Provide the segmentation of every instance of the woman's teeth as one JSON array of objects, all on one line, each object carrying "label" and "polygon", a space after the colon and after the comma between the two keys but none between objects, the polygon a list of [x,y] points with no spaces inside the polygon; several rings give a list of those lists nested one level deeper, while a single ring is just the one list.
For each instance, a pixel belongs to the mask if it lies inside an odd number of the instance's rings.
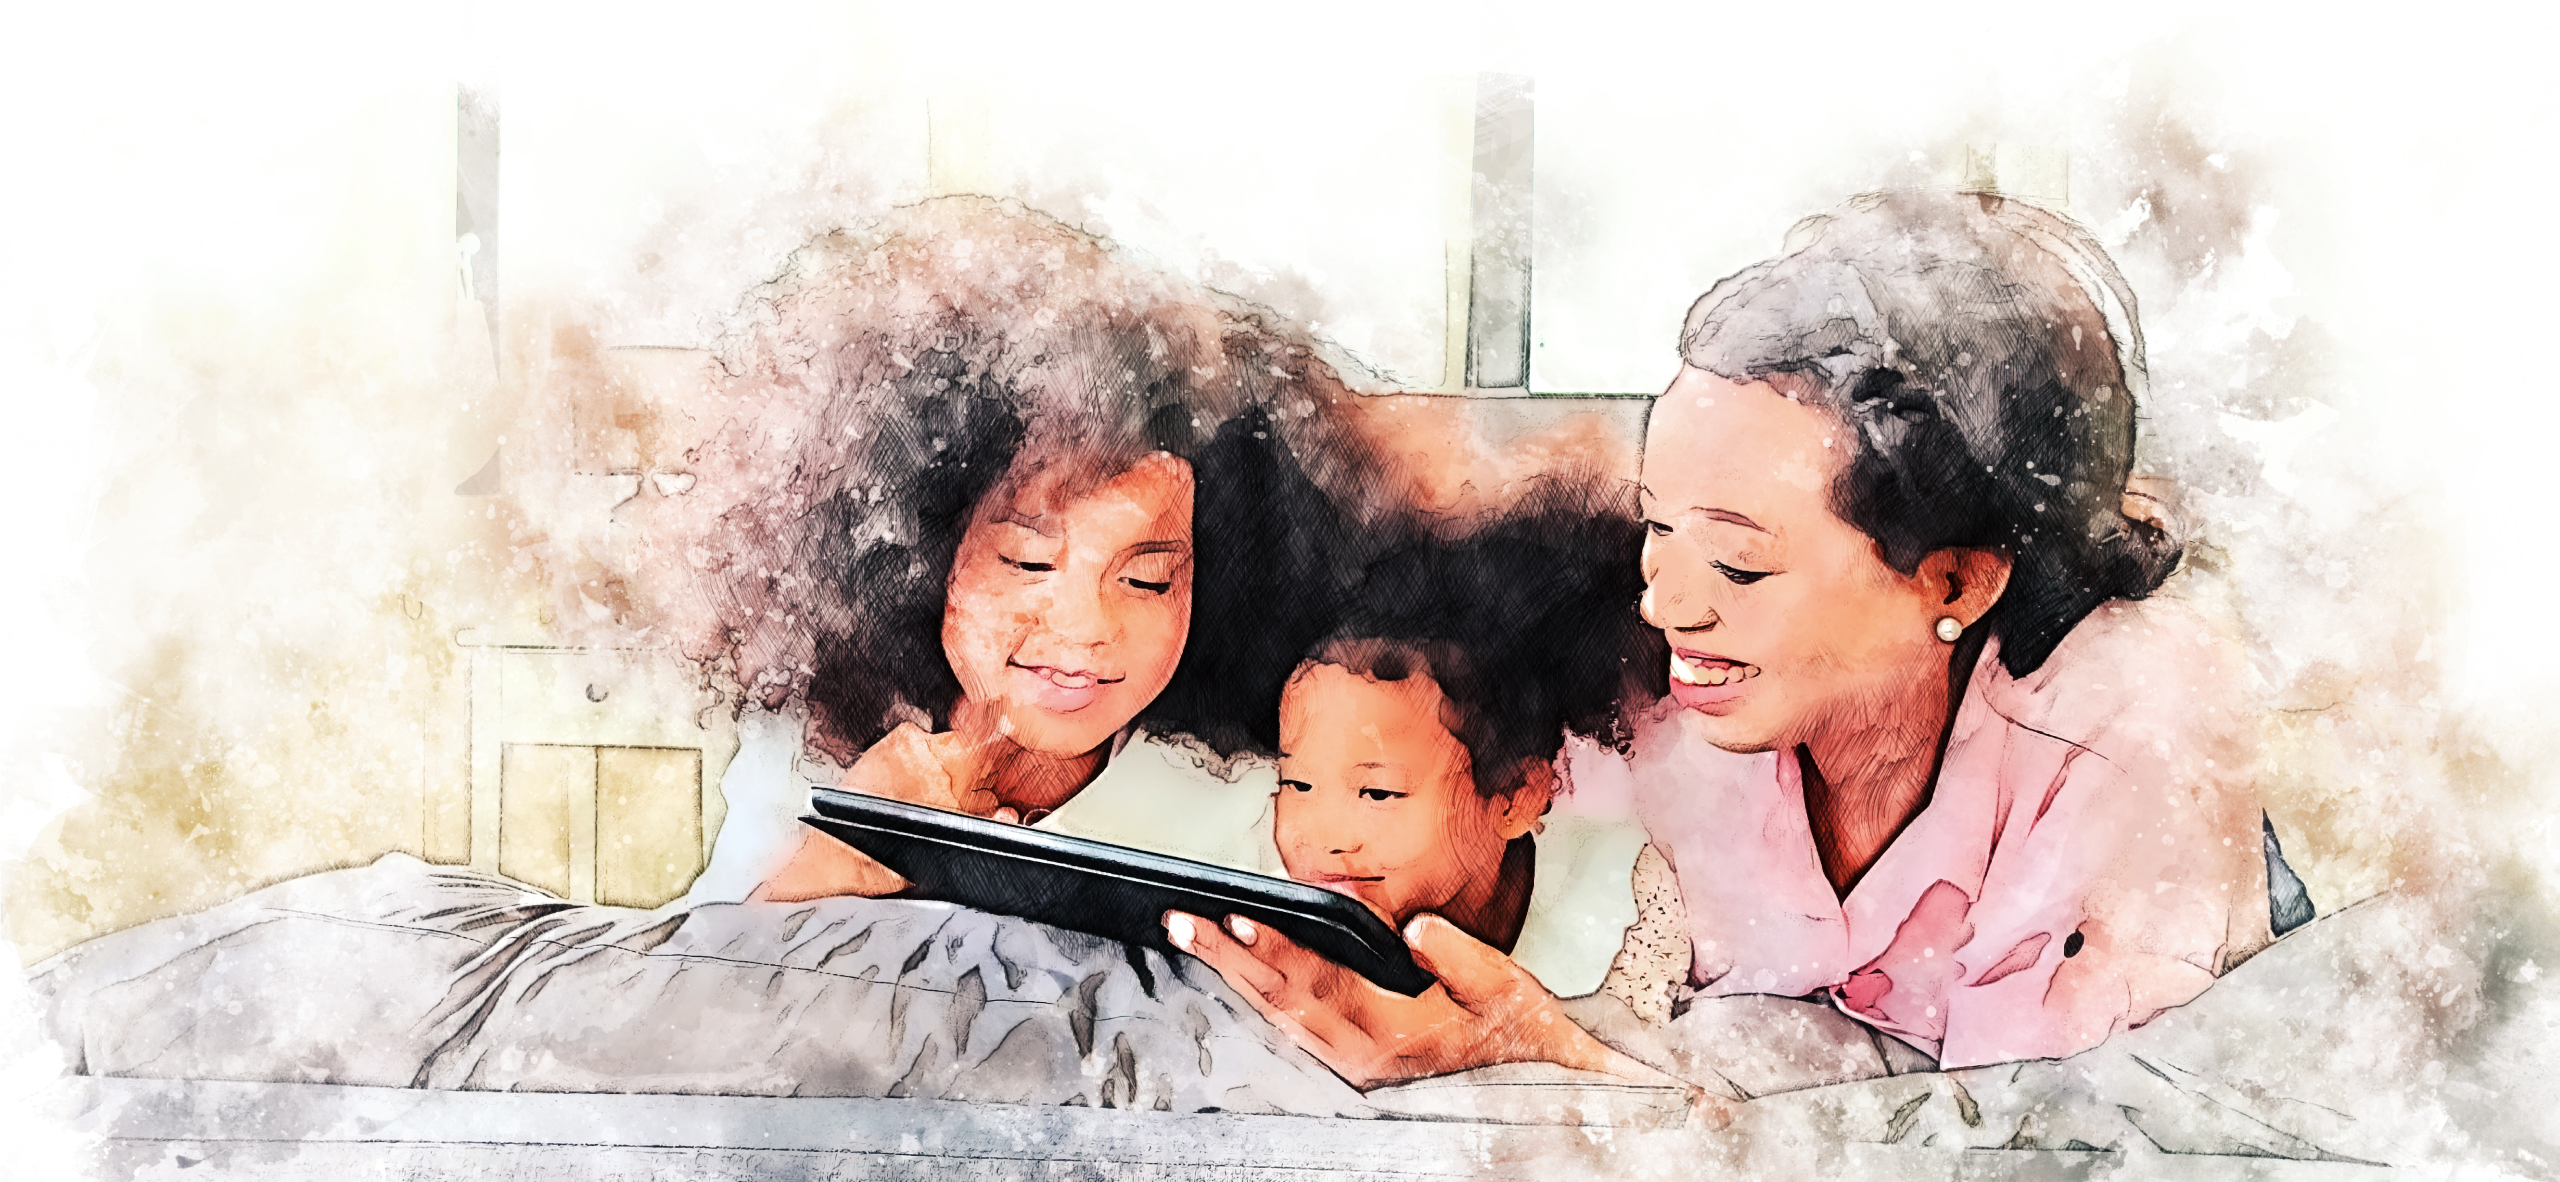
[{"label": "woman's teeth", "polygon": [[1674,679],[1693,686],[1717,686],[1739,682],[1759,674],[1758,666],[1726,664],[1693,664],[1676,653],[1670,657],[1670,672]]}]

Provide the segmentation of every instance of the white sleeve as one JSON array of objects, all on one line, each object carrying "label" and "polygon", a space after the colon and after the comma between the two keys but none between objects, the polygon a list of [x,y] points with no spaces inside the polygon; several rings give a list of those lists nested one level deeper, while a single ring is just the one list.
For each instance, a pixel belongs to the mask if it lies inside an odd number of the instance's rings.
[{"label": "white sleeve", "polygon": [[795,846],[802,827],[797,819],[808,810],[808,777],[800,766],[805,720],[796,713],[750,710],[741,715],[738,726],[739,747],[720,780],[727,813],[715,838],[710,861],[678,905],[741,902],[781,864]]},{"label": "white sleeve", "polygon": [[1511,958],[1559,997],[1576,997],[1599,990],[1637,915],[1633,877],[1635,863],[1646,845],[1646,834],[1634,814],[1632,778],[1624,761],[1607,749],[1575,736],[1559,758],[1567,780],[1535,839],[1537,858],[1531,900]]},{"label": "white sleeve", "polygon": [[1273,796],[1278,787],[1276,766],[1264,760],[1240,760],[1231,781],[1209,772],[1199,760],[1168,744],[1141,736],[1123,747],[1095,780],[1036,824],[1038,828],[1273,876],[1284,874],[1272,834]]}]

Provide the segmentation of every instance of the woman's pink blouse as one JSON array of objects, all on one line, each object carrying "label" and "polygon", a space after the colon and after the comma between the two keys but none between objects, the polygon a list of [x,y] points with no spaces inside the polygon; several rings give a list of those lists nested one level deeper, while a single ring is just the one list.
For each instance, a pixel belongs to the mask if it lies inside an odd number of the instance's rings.
[{"label": "woman's pink blouse", "polygon": [[1946,1068],[2073,1054],[2192,998],[2225,969],[2270,940],[2246,658],[2178,602],[2157,597],[2102,605],[2030,676],[2014,679],[1998,664],[1995,640],[1970,679],[1931,798],[1842,900],[1823,875],[1809,829],[1796,761],[1783,753],[1729,754],[1690,736],[1681,711],[1668,705],[1639,731],[1631,763],[1639,809],[1654,843],[1672,861],[1693,929],[1692,987],[1706,994],[1822,995],[1853,1016],[1934,1053]]}]

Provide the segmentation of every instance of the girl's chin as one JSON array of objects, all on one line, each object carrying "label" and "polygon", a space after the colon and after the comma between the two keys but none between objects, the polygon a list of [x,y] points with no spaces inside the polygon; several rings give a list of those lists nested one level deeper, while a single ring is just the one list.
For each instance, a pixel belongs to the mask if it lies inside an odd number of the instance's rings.
[{"label": "girl's chin", "polygon": [[1116,726],[1105,728],[1097,724],[1109,720],[1080,715],[1071,721],[1037,708],[1018,706],[1006,712],[1004,733],[1006,738],[1028,753],[1062,759],[1085,756],[1111,743],[1121,728]]}]

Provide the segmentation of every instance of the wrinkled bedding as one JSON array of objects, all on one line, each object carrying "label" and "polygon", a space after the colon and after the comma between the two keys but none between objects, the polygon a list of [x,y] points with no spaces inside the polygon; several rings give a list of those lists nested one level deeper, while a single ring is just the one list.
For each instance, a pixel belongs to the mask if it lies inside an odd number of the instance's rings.
[{"label": "wrinkled bedding", "polygon": [[[146,1079],[348,1084],[427,1089],[909,1098],[1150,1110],[1677,1125],[1686,1105],[1543,1065],[1515,1065],[1360,1095],[1288,1042],[1199,962],[943,904],[859,899],[633,910],[576,905],[492,875],[392,855],[371,866],[288,881],[208,911],[105,936],[35,967],[29,983],[75,1074]],[[2446,1113],[2405,1094],[2410,1067],[2431,1057],[2427,1006],[2466,987],[2440,978],[2424,910],[2387,898],[2325,917],[2253,959],[2194,1002],[2075,1058],[1949,1071],[1823,1006],[1775,997],[1699,998],[1669,1024],[1647,1024],[1598,997],[1575,1003],[1577,1017],[1606,1039],[1692,1080],[1748,1100],[1732,1133],[1749,1140],[2086,1152],[2170,1152],[2373,1163],[2446,1134]],[[2366,1018],[2396,1008],[2406,1038],[2376,1040]]]},{"label": "wrinkled bedding", "polygon": [[1205,965],[1088,936],[936,903],[845,898],[798,904],[716,904],[652,912],[572,904],[493,875],[390,855],[370,866],[294,879],[200,914],[148,924],[80,946],[36,967],[30,982],[77,1074],[150,1078],[290,1081],[458,1089],[903,1097],[1152,1109],[1369,1115],[1363,1098],[1247,1009]]}]

